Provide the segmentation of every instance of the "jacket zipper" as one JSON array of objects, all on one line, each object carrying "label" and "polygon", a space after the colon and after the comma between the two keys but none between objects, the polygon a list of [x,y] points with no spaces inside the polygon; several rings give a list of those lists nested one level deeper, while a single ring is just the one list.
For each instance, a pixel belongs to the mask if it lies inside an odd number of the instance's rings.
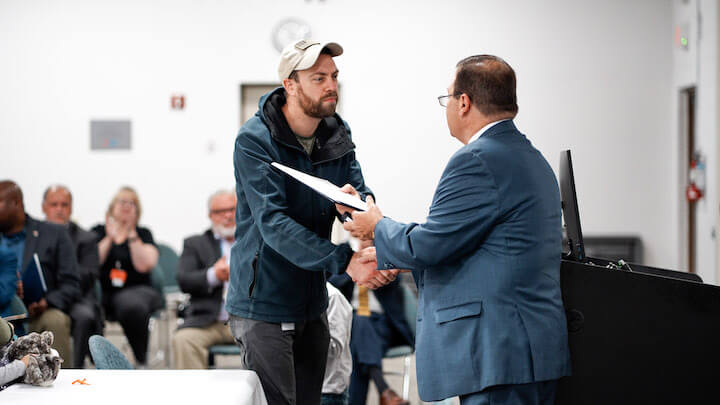
[{"label": "jacket zipper", "polygon": [[253,274],[253,278],[251,283],[249,287],[249,298],[252,298],[255,286],[256,286],[257,282],[257,263],[259,255],[259,250],[256,254],[252,263]]}]

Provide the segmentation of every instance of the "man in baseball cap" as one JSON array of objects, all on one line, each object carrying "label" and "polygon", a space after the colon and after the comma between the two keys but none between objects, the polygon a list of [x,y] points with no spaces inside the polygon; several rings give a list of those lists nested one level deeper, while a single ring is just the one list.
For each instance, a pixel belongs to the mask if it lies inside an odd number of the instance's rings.
[{"label": "man in baseball cap", "polygon": [[244,367],[258,373],[269,404],[320,404],[323,380],[330,339],[326,312],[328,300],[325,284],[326,274],[347,274],[348,278],[370,288],[376,288],[395,279],[397,272],[378,272],[373,247],[354,252],[347,243],[335,245],[329,241],[333,221],[338,215],[334,203],[274,169],[269,163],[276,162],[325,179],[364,199],[371,191],[365,184],[359,164],[356,160],[350,129],[335,111],[338,100],[338,70],[333,58],[344,52],[339,43],[307,40],[295,41],[283,50],[277,72],[283,84],[262,97],[256,114],[241,127],[235,143],[234,160],[237,199],[236,216],[236,239],[230,255],[230,282],[226,303],[230,329],[243,353]]},{"label": "man in baseball cap", "polygon": [[322,52],[333,57],[340,56],[343,52],[343,48],[338,44],[334,42],[323,42],[303,39],[294,42],[285,47],[281,54],[281,58],[278,69],[278,74],[281,81],[287,79],[293,71],[310,69],[313,66]]}]

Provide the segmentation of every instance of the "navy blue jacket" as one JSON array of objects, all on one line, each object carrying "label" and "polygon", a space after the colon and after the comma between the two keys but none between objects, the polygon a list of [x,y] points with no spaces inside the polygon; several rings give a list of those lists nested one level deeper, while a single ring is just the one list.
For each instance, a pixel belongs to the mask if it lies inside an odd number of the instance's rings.
[{"label": "navy blue jacket", "polygon": [[363,195],[370,193],[364,182],[359,164],[356,160],[349,127],[337,114],[322,120],[315,133],[317,139],[309,157],[289,127],[281,108],[286,102],[283,88],[278,88],[260,98],[258,113],[241,127],[235,143],[234,160],[237,199],[236,220],[236,241],[231,250],[229,287],[226,308],[229,313],[240,317],[271,322],[295,322],[316,319],[326,310],[328,301],[324,273],[342,274],[354,253],[348,244],[334,245],[329,240],[332,223],[337,213],[332,202],[269,165],[274,161],[329,181],[339,186],[350,183]]},{"label": "navy blue jacket", "polygon": [[379,269],[404,268],[413,270],[419,293],[416,344],[416,358],[419,394],[424,401],[434,401],[453,396],[478,392],[490,386],[504,384],[521,384],[554,379],[569,375],[570,367],[566,320],[561,298],[560,281],[561,235],[561,205],[557,182],[552,170],[544,158],[516,128],[511,120],[494,125],[476,140],[458,150],[447,164],[436,190],[428,218],[424,224],[402,224],[387,218],[380,220],[375,229],[375,242]]}]

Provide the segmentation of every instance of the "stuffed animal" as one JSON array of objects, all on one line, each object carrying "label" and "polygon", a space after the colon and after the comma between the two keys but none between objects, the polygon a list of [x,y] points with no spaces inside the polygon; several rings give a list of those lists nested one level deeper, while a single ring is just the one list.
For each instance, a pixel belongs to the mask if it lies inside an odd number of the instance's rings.
[{"label": "stuffed animal", "polygon": [[50,386],[57,377],[61,364],[63,361],[56,350],[51,348],[54,338],[53,332],[45,331],[40,334],[34,332],[19,338],[11,344],[7,352],[7,357],[10,362],[17,359],[22,359],[26,354],[31,354],[23,381],[24,383],[41,386]]}]

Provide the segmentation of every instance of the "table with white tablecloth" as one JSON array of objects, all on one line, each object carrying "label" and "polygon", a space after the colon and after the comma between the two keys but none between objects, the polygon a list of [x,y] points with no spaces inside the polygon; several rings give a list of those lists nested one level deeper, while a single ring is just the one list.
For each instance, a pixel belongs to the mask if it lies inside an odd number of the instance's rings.
[{"label": "table with white tablecloth", "polygon": [[137,405],[145,404],[172,405],[188,404],[199,405],[207,404],[268,405],[259,379],[254,371],[240,370],[105,370],[83,369],[62,369],[51,387],[40,387],[17,383],[0,392],[0,404],[24,405],[53,404],[101,405],[110,404]]}]

